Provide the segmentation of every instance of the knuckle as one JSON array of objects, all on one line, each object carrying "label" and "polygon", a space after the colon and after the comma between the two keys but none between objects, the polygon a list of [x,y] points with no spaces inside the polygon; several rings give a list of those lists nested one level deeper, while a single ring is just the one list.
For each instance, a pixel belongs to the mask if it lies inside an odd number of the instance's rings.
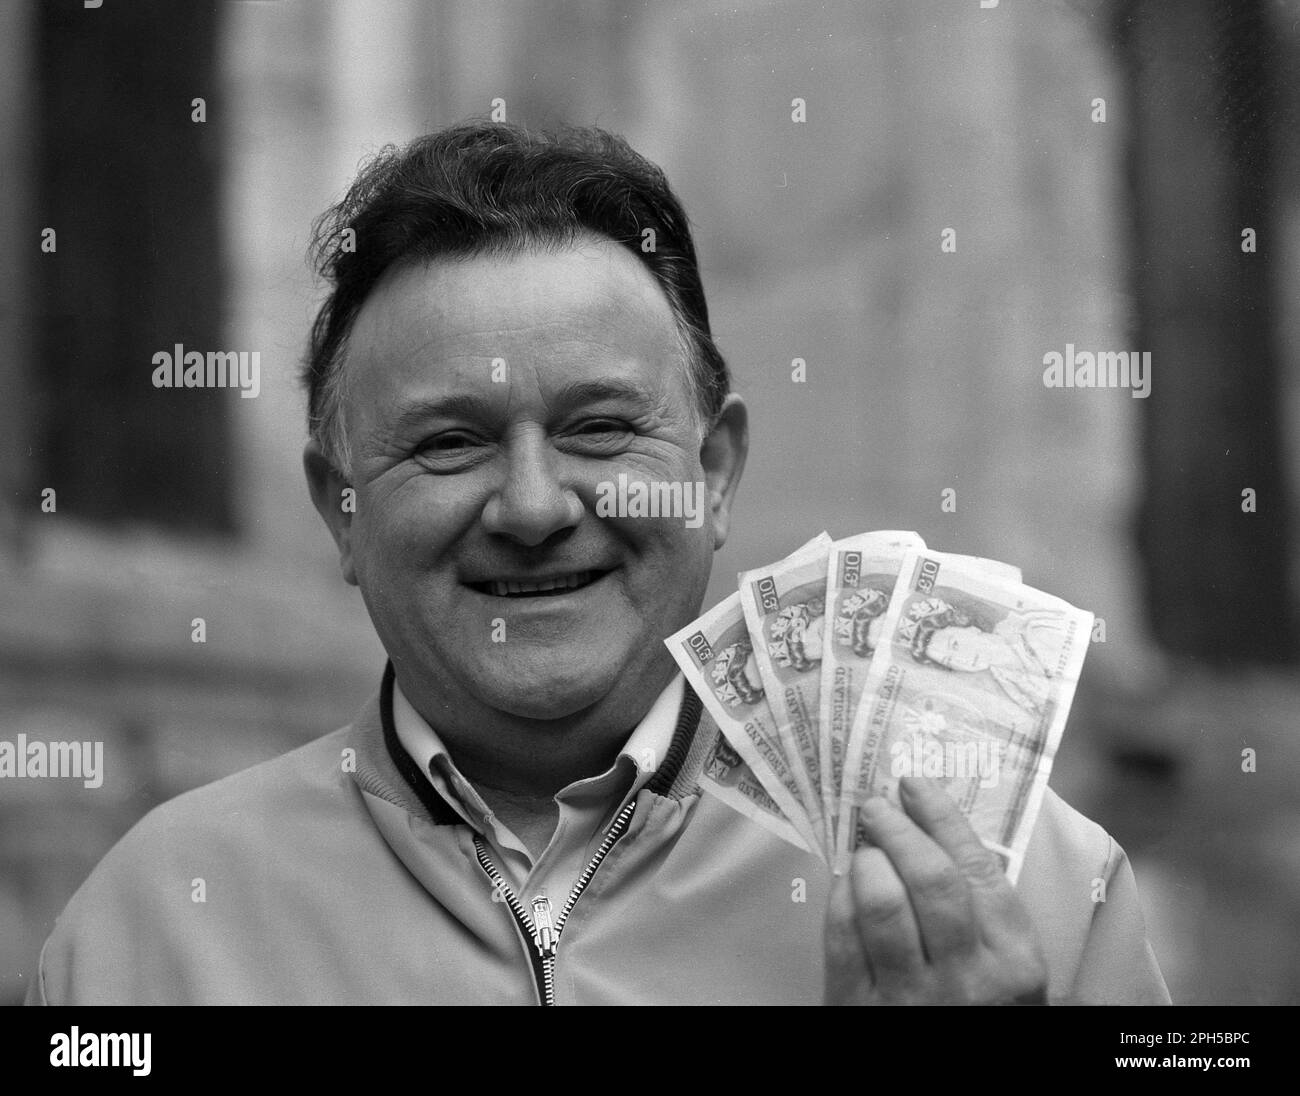
[{"label": "knuckle", "polygon": [[981,846],[962,855],[959,865],[960,872],[970,883],[984,887],[990,887],[1002,884],[1006,878],[1000,861],[995,854]]},{"label": "knuckle", "polygon": [[902,917],[909,905],[904,894],[893,892],[876,892],[861,895],[858,903],[857,914],[859,924],[866,928],[876,928],[892,924]]},{"label": "knuckle", "polygon": [[932,817],[941,820],[961,820],[964,824],[966,820],[954,799],[941,787],[931,784],[923,794],[925,804]]},{"label": "knuckle", "polygon": [[859,815],[860,819],[872,834],[886,837],[905,832],[909,829],[909,823],[905,817],[882,801],[879,806],[875,801],[862,809]]},{"label": "knuckle", "polygon": [[916,878],[914,886],[919,896],[929,899],[941,899],[951,897],[960,891],[964,882],[961,872],[954,863],[948,862],[925,870]]}]

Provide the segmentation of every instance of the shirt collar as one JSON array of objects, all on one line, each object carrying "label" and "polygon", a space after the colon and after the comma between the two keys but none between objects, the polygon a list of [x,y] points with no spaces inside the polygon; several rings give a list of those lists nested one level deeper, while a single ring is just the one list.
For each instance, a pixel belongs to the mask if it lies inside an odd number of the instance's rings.
[{"label": "shirt collar", "polygon": [[[557,793],[556,800],[585,793],[611,791],[620,773],[634,773],[625,798],[630,798],[649,782],[665,759],[672,741],[685,687],[683,677],[678,673],[656,699],[646,714],[632,731],[611,767],[601,774],[573,782]],[[416,710],[394,679],[392,709],[394,730],[403,747],[427,779],[431,778],[435,764],[449,776],[449,787],[437,786],[440,793],[451,793],[458,801],[455,805],[462,808],[471,807],[473,815],[481,815],[484,809],[479,797],[459,771],[441,739],[430,725]]]}]

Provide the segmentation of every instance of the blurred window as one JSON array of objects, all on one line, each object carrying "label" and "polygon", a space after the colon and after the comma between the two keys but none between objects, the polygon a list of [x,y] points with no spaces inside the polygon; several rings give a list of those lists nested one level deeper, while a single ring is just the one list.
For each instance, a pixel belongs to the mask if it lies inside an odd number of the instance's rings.
[{"label": "blurred window", "polygon": [[[154,389],[152,356],[159,350],[252,350],[223,344],[223,281],[219,226],[222,103],[216,67],[219,3],[134,0],[87,11],[79,1],[38,5],[35,118],[39,171],[34,202],[39,224],[57,231],[57,260],[37,263],[33,294],[36,359],[33,383],[38,420],[32,424],[34,482],[57,487],[59,510],[103,521],[145,521],[185,531],[214,533],[232,531],[230,390]],[[193,121],[195,98],[203,98],[207,121]]]}]

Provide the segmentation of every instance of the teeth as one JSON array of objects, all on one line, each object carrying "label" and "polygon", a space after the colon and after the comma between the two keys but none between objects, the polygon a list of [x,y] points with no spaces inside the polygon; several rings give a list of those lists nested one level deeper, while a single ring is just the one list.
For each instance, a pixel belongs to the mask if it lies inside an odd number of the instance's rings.
[{"label": "teeth", "polygon": [[536,582],[492,581],[488,584],[491,593],[495,596],[505,596],[538,593],[559,589],[572,589],[586,584],[591,580],[592,572],[584,571],[542,580]]}]

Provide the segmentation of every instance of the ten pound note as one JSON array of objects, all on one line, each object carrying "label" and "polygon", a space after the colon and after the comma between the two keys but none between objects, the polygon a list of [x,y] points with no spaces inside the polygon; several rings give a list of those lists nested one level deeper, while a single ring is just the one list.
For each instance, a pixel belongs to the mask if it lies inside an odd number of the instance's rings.
[{"label": "ten pound note", "polygon": [[706,711],[701,718],[700,733],[706,735],[711,743],[701,769],[700,779],[702,788],[741,814],[760,824],[782,839],[800,848],[808,849],[808,845],[738,752],[732,747]]},{"label": "ten pound note", "polygon": [[925,549],[923,539],[914,532],[876,531],[833,542],[824,583],[824,652],[820,665],[819,698],[820,757],[824,774],[824,809],[829,822],[829,839],[834,845],[845,752],[870,663],[905,554],[911,549]]},{"label": "ten pound note", "polygon": [[[805,802],[804,782],[793,773],[798,760],[786,754],[758,667],[738,592],[664,641],[681,669],[688,685],[695,691],[732,749],[754,774],[791,827],[799,833],[803,846],[823,857],[821,835]],[[756,803],[743,813],[774,830],[766,804]],[[829,544],[829,537],[824,534],[799,551]]]},{"label": "ten pound note", "polygon": [[792,772],[804,804],[823,847],[830,850],[829,825],[824,790],[828,773],[823,770],[819,728],[820,667],[823,655],[823,633],[826,578],[830,538],[813,544],[778,563],[739,575],[739,593],[758,671],[767,691],[770,708],[785,755],[792,760]]},{"label": "ten pound note", "polygon": [[986,845],[998,853],[1013,884],[1017,878],[1091,637],[1093,615],[1013,580],[1004,567],[980,560],[922,550],[909,552],[904,558],[852,728],[846,758],[834,866],[843,871],[856,841],[856,807],[872,796],[883,795],[897,802],[897,779],[908,774],[939,779]]}]

